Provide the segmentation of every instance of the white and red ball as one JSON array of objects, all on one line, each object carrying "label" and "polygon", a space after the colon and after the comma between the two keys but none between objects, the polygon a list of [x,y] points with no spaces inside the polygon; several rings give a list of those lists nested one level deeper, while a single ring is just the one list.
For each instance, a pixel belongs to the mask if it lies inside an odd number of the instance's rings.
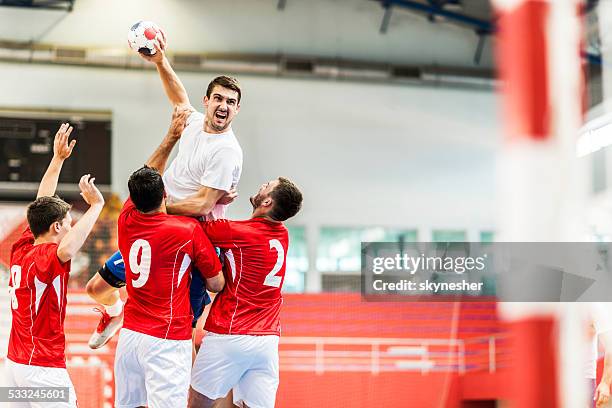
[{"label": "white and red ball", "polygon": [[152,55],[156,53],[156,50],[154,45],[154,41],[160,30],[156,24],[150,21],[139,21],[133,25],[128,32],[128,43],[130,48],[145,55]]}]

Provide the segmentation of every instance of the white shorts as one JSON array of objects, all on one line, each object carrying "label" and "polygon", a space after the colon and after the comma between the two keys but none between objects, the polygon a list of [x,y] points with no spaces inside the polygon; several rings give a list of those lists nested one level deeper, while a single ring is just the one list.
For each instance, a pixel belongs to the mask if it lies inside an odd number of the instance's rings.
[{"label": "white shorts", "polygon": [[187,406],[188,395],[192,357],[192,340],[167,340],[136,332],[123,328],[120,333],[115,355],[115,406],[129,408],[140,406],[146,406],[150,408],[167,407],[171,408]]},{"label": "white shorts", "polygon": [[6,378],[6,386],[11,387],[67,387],[69,394],[69,402],[35,402],[9,403],[8,406],[18,408],[24,407],[41,408],[77,408],[77,399],[73,384],[66,369],[64,368],[46,367],[20,364],[7,359],[5,368]]},{"label": "white shorts", "polygon": [[194,390],[212,400],[224,397],[233,388],[234,404],[241,406],[245,402],[249,408],[273,408],[275,404],[276,394],[279,382],[279,362],[278,351],[279,337],[275,335],[258,336],[246,335],[221,335],[209,332],[204,338],[192,370],[191,386]]}]

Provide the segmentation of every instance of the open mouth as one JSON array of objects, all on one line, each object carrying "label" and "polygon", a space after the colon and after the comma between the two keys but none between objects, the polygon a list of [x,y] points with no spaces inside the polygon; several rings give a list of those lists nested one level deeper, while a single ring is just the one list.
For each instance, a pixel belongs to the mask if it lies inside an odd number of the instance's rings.
[{"label": "open mouth", "polygon": [[227,117],[227,112],[220,111],[216,111],[215,115],[215,119],[216,118],[220,120],[225,120]]}]

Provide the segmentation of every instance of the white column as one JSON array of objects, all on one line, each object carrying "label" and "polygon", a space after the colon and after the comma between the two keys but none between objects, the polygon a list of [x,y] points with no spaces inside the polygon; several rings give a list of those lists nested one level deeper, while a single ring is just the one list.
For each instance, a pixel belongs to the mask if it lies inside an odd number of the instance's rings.
[{"label": "white column", "polygon": [[319,225],[311,223],[306,226],[306,237],[308,252],[309,267],[305,279],[305,293],[320,293],[322,289],[321,274],[316,267],[317,249],[319,238]]}]

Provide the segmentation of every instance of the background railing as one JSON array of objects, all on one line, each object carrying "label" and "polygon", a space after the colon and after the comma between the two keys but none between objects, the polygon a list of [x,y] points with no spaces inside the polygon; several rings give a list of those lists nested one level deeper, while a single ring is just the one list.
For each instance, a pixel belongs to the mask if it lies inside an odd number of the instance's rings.
[{"label": "background railing", "polygon": [[[284,306],[283,329],[279,347],[281,377],[302,379],[323,378],[329,376],[340,383],[349,377],[374,384],[390,380],[390,376],[402,382],[406,375],[418,376],[437,376],[444,374],[495,373],[510,364],[508,338],[499,332],[453,339],[449,321],[453,309],[442,304],[411,304],[410,308],[398,308],[383,304],[365,304],[355,295],[334,294],[330,295],[288,295]],[[70,289],[65,326],[68,367],[82,407],[112,408],[114,393],[114,377],[113,370],[116,338],[101,350],[90,350],[87,344],[90,335],[96,326],[100,315],[93,310],[96,305],[82,289]],[[459,320],[471,330],[488,331],[495,327],[490,320],[495,312],[480,305],[468,306],[472,308],[460,316]],[[0,363],[6,351],[10,326],[9,298],[5,280],[0,289],[0,305],[5,305],[5,313],[0,313]],[[355,318],[343,320],[337,317],[347,315],[336,310],[341,303],[343,310],[351,310]],[[427,328],[430,335],[418,336],[417,328]],[[403,338],[404,329],[410,329]],[[334,322],[334,326],[329,326],[330,320]],[[289,387],[290,380],[283,385]],[[391,332],[396,334],[385,338]],[[324,333],[334,333],[328,337]],[[373,327],[373,321],[379,326]]]},{"label": "background railing", "polygon": [[356,337],[299,337],[285,336],[281,337],[279,350],[281,371],[313,371],[319,374],[337,371],[348,371],[369,372],[375,375],[381,372],[410,371],[425,374],[429,372],[456,372],[462,374],[469,372],[485,372],[494,373],[501,367],[506,366],[507,342],[503,335],[491,335],[491,336],[466,339],[436,339],[432,338],[420,339]]}]

